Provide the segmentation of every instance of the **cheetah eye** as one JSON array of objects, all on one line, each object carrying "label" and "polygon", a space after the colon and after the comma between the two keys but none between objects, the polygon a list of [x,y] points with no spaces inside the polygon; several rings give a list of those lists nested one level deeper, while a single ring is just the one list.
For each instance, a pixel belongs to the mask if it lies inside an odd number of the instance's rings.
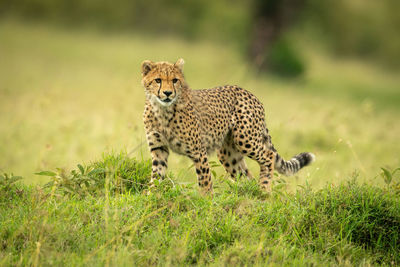
[{"label": "cheetah eye", "polygon": [[161,83],[161,79],[160,78],[156,78],[155,81],[157,83]]},{"label": "cheetah eye", "polygon": [[178,82],[178,79],[174,78],[172,81],[174,84]]}]

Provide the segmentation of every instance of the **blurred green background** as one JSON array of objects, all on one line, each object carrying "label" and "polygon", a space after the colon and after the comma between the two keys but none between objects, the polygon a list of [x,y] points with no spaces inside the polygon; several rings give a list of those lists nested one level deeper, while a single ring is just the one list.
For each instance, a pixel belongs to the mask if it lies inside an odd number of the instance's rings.
[{"label": "blurred green background", "polygon": [[[287,158],[301,151],[311,151],[317,154],[317,162],[290,180],[293,186],[308,182],[316,186],[346,180],[354,172],[359,172],[365,180],[375,183],[381,167],[399,168],[400,62],[400,2],[393,0],[374,1],[370,0],[282,0],[252,1],[170,0],[166,1],[146,0],[127,1],[83,0],[0,0],[0,170],[24,176],[27,183],[43,183],[43,178],[35,177],[34,171],[59,167],[69,169],[79,162],[93,160],[100,157],[103,152],[125,150],[140,158],[149,158],[141,119],[145,94],[140,84],[140,64],[144,59],[174,61],[181,57],[186,61],[185,72],[188,83],[195,89],[227,84],[237,84],[253,92],[264,103],[267,114],[267,123],[278,151]],[[195,174],[188,159],[172,154],[170,160],[170,168],[181,181],[196,182]],[[249,162],[253,172],[258,173],[258,166]],[[223,174],[222,168],[217,166],[216,171]]]}]

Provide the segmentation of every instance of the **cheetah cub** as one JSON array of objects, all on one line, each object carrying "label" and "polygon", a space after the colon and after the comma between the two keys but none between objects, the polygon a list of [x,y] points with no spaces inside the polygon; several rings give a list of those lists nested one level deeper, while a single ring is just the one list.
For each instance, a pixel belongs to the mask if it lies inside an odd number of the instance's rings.
[{"label": "cheetah cub", "polygon": [[258,162],[260,169],[260,186],[265,190],[269,190],[273,176],[274,169],[285,175],[292,175],[312,162],[315,157],[312,153],[301,153],[286,161],[279,155],[273,145],[264,119],[265,115],[262,103],[251,93],[237,86],[226,86],[200,90],[191,90],[185,80],[183,72],[184,59],[179,59],[176,63],[144,61],[141,66],[142,80],[146,96],[145,107],[143,116],[147,139],[152,159],[152,172],[151,183],[156,179],[163,178],[166,173],[169,150],[188,156],[194,163],[199,185],[203,192],[212,192],[212,184],[208,155],[215,150],[221,163],[229,174],[234,178],[243,175],[251,178],[252,176],[247,167],[244,158],[246,156]]}]

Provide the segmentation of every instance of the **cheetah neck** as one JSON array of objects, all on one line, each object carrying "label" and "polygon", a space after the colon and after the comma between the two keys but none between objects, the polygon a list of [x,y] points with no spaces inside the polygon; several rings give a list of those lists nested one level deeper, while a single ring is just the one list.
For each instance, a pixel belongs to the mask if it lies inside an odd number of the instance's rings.
[{"label": "cheetah neck", "polygon": [[160,105],[157,100],[157,103],[152,102],[152,109],[156,118],[164,128],[167,127],[167,126],[169,122],[173,117],[175,112],[176,104],[174,104],[167,106]]},{"label": "cheetah neck", "polygon": [[169,124],[174,117],[177,110],[181,111],[186,109],[191,98],[190,89],[186,87],[186,90],[183,90],[180,95],[177,96],[171,104],[167,105],[163,103],[154,95],[149,97],[149,101],[155,116],[163,128],[168,128]]}]

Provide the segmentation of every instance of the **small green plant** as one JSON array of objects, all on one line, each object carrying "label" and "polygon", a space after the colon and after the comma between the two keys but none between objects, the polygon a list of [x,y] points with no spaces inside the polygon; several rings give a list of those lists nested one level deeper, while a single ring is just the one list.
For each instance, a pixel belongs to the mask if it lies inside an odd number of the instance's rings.
[{"label": "small green plant", "polygon": [[21,195],[24,191],[18,187],[20,186],[17,186],[17,182],[23,178],[20,176],[14,176],[13,174],[3,173],[4,174],[0,174],[0,200],[6,200],[11,198],[11,199],[16,195]]},{"label": "small green plant", "polygon": [[220,164],[215,161],[210,161],[209,164],[210,164],[210,168],[213,179],[221,178],[222,177],[217,177],[217,172],[216,174],[215,168],[220,167],[221,167],[221,164]]},{"label": "small green plant", "polygon": [[150,161],[138,161],[133,158],[129,158],[126,153],[122,153],[103,156],[102,160],[84,166],[80,164],[68,174],[63,169],[57,169],[57,172],[49,171],[42,171],[35,174],[39,175],[51,177],[51,181],[45,185],[45,188],[50,188],[54,186],[62,193],[70,195],[78,195],[82,197],[88,195],[96,195],[103,194],[106,186],[108,192],[113,193],[133,192],[134,193],[141,192],[147,188],[150,180],[151,169],[151,165]]},{"label": "small green plant", "polygon": [[16,182],[22,179],[22,177],[20,176],[15,176],[12,174],[2,173],[4,174],[0,175],[0,191],[10,191],[11,188],[14,187]]},{"label": "small green plant", "polygon": [[381,176],[388,187],[389,188],[394,190],[396,194],[400,194],[400,180],[398,181],[393,181],[393,180],[395,177],[396,172],[400,170],[400,168],[397,168],[391,171],[385,168],[381,167],[382,173],[381,171]]}]

